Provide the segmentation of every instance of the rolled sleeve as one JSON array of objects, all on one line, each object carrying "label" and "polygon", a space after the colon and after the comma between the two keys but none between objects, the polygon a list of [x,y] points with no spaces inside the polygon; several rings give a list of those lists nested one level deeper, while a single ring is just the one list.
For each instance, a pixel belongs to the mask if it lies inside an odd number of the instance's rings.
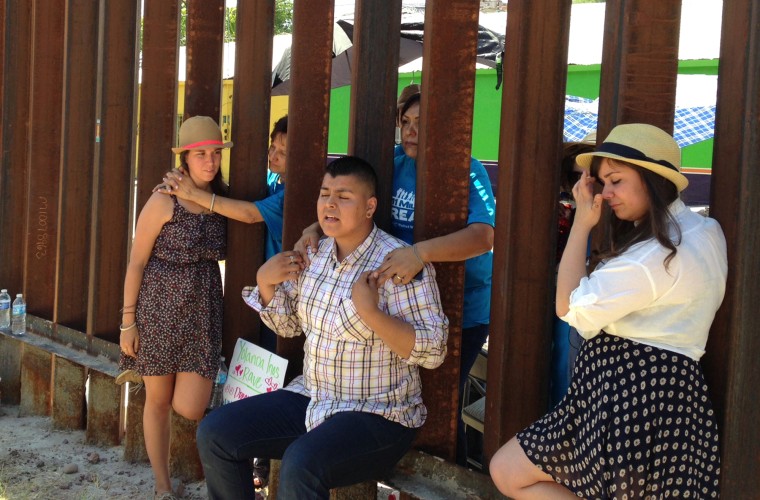
[{"label": "rolled sleeve", "polygon": [[385,290],[388,295],[388,309],[390,314],[403,320],[412,325],[415,331],[415,342],[409,357],[405,362],[431,369],[441,365],[445,357],[447,349],[448,327],[448,320],[443,312],[439,292],[435,282],[435,272],[431,264],[426,264],[422,279],[412,281],[405,286],[396,286],[386,281]]},{"label": "rolled sleeve", "polygon": [[581,336],[587,339],[593,338],[603,329],[619,319],[652,303],[656,297],[656,286],[647,267],[638,262],[618,258],[591,273],[589,277],[582,279],[578,287],[571,294],[568,314],[560,318],[577,329]]},{"label": "rolled sleeve", "polygon": [[242,298],[247,305],[259,313],[262,320],[267,326],[280,336],[287,337],[294,337],[302,334],[301,323],[295,310],[295,288],[288,282],[286,282],[276,288],[274,296],[267,306],[261,305],[261,298],[258,287],[244,287],[242,293]]}]

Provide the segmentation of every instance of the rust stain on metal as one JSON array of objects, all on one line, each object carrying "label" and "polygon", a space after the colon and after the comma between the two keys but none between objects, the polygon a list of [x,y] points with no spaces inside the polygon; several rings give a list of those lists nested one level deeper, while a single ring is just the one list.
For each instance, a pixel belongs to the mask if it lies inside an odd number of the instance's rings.
[{"label": "rust stain on metal", "polygon": [[143,414],[145,402],[145,387],[135,391],[130,392],[127,405],[126,416],[126,431],[124,437],[124,459],[131,462],[148,462],[149,458],[146,451],[143,430]]},{"label": "rust stain on metal", "polygon": [[171,475],[189,481],[193,481],[204,478],[203,471],[198,452],[196,442],[196,438],[197,422],[189,420],[172,411],[171,416],[170,465]]},{"label": "rust stain on metal", "polygon": [[49,416],[51,411],[51,386],[52,364],[52,354],[32,345],[26,344],[22,346],[21,380],[20,415],[42,415]]},{"label": "rust stain on metal", "polygon": [[114,383],[114,378],[95,370],[89,370],[89,401],[87,414],[86,443],[113,446],[120,444],[120,431],[119,426],[120,418],[121,388]]},{"label": "rust stain on metal", "polygon": [[[425,15],[426,41],[423,51],[423,85],[420,112],[419,153],[417,160],[417,179],[414,234],[417,241],[452,233],[466,227],[472,121],[472,109],[474,98],[474,63],[476,55],[477,23],[478,3],[468,1],[438,1],[427,2]],[[442,365],[433,372],[423,371],[423,398],[431,411],[418,439],[418,446],[453,461],[455,455],[459,372],[461,344],[462,306],[464,283],[464,263],[436,263],[437,277],[444,309],[450,321],[448,348],[450,354]],[[458,12],[460,17],[453,17],[452,10]]]},{"label": "rust stain on metal", "polygon": [[81,365],[58,356],[53,356],[53,370],[52,413],[53,427],[57,429],[85,429],[85,399],[86,369]]}]

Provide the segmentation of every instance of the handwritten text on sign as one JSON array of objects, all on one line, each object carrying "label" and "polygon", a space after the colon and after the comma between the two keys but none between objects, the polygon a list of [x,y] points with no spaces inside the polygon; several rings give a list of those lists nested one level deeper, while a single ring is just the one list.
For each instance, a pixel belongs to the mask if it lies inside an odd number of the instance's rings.
[{"label": "handwritten text on sign", "polygon": [[254,344],[242,339],[238,339],[229,368],[228,376],[224,389],[224,403],[246,398],[255,395],[279,389],[283,384],[288,361]]}]

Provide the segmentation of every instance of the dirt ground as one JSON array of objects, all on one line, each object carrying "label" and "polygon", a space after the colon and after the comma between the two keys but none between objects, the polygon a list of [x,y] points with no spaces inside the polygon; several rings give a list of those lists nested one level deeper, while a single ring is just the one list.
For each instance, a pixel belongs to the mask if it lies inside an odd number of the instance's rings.
[{"label": "dirt ground", "polygon": [[[124,447],[99,447],[85,444],[85,431],[60,431],[52,429],[52,420],[47,417],[18,417],[18,406],[0,406],[0,500],[59,499],[93,500],[98,499],[121,500],[152,499],[153,478],[149,464],[133,464],[123,460]],[[205,481],[184,485],[184,498],[192,500],[207,499]]]},{"label": "dirt ground", "polygon": [[[123,460],[124,446],[108,447],[91,446],[85,443],[85,431],[61,431],[52,429],[52,420],[48,417],[33,416],[19,417],[19,406],[0,406],[0,500],[133,500],[152,499],[153,477],[148,463],[134,464]],[[183,499],[198,500],[207,498],[206,483],[202,481],[184,484]],[[397,497],[392,489],[379,483],[377,500],[386,500]],[[257,500],[266,500],[266,490],[257,493]]]}]

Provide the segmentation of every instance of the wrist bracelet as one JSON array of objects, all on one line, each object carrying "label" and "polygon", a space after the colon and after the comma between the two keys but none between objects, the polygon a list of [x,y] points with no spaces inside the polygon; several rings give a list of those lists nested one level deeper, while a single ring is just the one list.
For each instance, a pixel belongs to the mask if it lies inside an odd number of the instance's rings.
[{"label": "wrist bracelet", "polygon": [[414,254],[419,261],[422,266],[424,267],[425,263],[419,254],[415,243],[412,247]]},{"label": "wrist bracelet", "polygon": [[125,327],[124,328],[123,324],[119,326],[119,328],[120,332],[124,332],[136,327],[136,322],[132,323],[132,324]]},{"label": "wrist bracelet", "polygon": [[214,206],[216,194],[214,193],[212,193],[212,197],[211,199],[209,211],[210,210],[213,214],[214,210]]}]

